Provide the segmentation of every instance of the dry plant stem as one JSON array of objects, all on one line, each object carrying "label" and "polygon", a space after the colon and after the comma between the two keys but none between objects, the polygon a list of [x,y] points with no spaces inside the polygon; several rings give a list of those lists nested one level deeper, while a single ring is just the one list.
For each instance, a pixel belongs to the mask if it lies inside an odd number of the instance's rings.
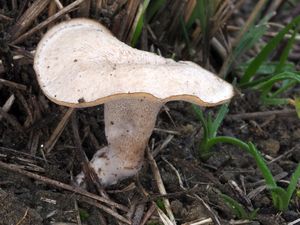
[{"label": "dry plant stem", "polygon": [[[8,164],[1,161],[0,162],[0,167],[6,170],[7,170],[18,173],[23,175],[43,182],[50,185],[70,191],[81,195],[94,200],[101,202],[119,209],[127,213],[128,209],[128,208],[124,206],[106,199],[106,198],[101,197],[92,193],[88,192],[83,189],[66,184],[37,174],[23,170],[14,165]],[[108,207],[103,206],[104,208],[104,212],[107,208],[107,210],[111,211]]]},{"label": "dry plant stem", "polygon": [[[91,161],[91,165],[98,175],[100,182],[104,185],[109,185],[128,177],[135,175],[142,165],[144,157],[144,151],[154,128],[157,115],[162,105],[162,103],[144,99],[121,99],[105,103],[104,115],[105,125],[105,132],[108,144],[108,145],[97,152]],[[84,181],[83,173],[78,176],[77,182],[80,184]]]},{"label": "dry plant stem", "polygon": [[65,7],[52,16],[48,18],[44,21],[33,28],[24,34],[19,37],[10,44],[17,44],[23,41],[30,36],[41,29],[45,27],[49,24],[53,22],[62,16],[71,11],[83,2],[85,0],[78,0],[74,2]]},{"label": "dry plant stem", "polygon": [[3,79],[0,78],[0,84],[2,84],[9,87],[17,89],[24,91],[28,90],[27,89],[27,87],[25,85],[17,83]]},{"label": "dry plant stem", "polygon": [[98,178],[94,170],[89,166],[89,162],[87,156],[86,156],[81,144],[83,142],[82,141],[79,134],[77,121],[76,116],[76,112],[72,114],[72,119],[71,121],[74,138],[74,142],[76,147],[76,156],[79,162],[81,162],[81,166],[86,178],[86,183],[88,187],[88,190],[90,190],[93,192],[100,189],[100,187],[98,187]]},{"label": "dry plant stem", "polygon": [[1,20],[4,21],[2,20],[9,21],[13,21],[14,19],[5,15],[4,15],[0,13],[0,22]]},{"label": "dry plant stem", "polygon": [[36,0],[38,1],[34,1],[33,3],[26,11],[17,22],[9,32],[12,36],[11,35],[11,40],[15,40],[17,38],[21,35],[22,35],[25,30],[29,27],[42,11],[46,8],[50,1],[51,0]]},{"label": "dry plant stem", "polygon": [[[162,179],[160,175],[158,167],[149,149],[147,149],[147,157],[149,160],[150,165],[156,181],[160,194],[165,195],[167,194],[166,190],[163,183]],[[171,209],[170,203],[168,199],[167,198],[163,198],[164,205],[169,218],[172,222],[174,224],[176,224],[175,218]]]},{"label": "dry plant stem", "polygon": [[[81,196],[77,198],[79,199],[77,200],[83,201],[100,209],[101,209],[107,213],[114,217],[120,221],[121,221],[127,224],[131,224],[131,220],[130,222],[129,220],[110,209],[106,207],[101,204],[100,203],[93,200],[92,199]],[[105,207],[105,211],[104,208],[104,206]]]},{"label": "dry plant stem", "polygon": [[155,211],[156,210],[156,206],[154,202],[152,202],[150,207],[146,213],[145,213],[143,218],[140,224],[141,225],[145,225]]},{"label": "dry plant stem", "polygon": [[[52,1],[49,6],[48,13],[48,17],[52,16],[53,15],[57,12],[57,7],[60,11],[61,10],[64,8],[62,4],[59,0],[52,0]],[[67,14],[64,16],[66,20],[70,20],[72,18]],[[50,28],[52,24],[49,24],[49,26]]]},{"label": "dry plant stem", "polygon": [[202,219],[198,221],[190,222],[182,224],[184,225],[200,225],[211,224],[213,222],[211,218],[206,218],[208,219]]},{"label": "dry plant stem", "polygon": [[198,199],[203,205],[210,213],[213,217],[213,222],[218,225],[222,225],[221,224],[220,220],[218,216],[210,207],[199,195],[195,194],[193,194],[194,198],[195,196],[197,200]]},{"label": "dry plant stem", "polygon": [[9,114],[6,112],[0,107],[0,116],[3,118],[15,128],[18,132],[23,133],[24,133],[24,130],[22,126],[14,116]]},{"label": "dry plant stem", "polygon": [[267,10],[268,11],[264,14],[267,15],[274,12],[275,11],[277,11],[280,6],[283,2],[285,0],[275,0],[271,1],[270,5]]},{"label": "dry plant stem", "polygon": [[16,224],[17,225],[21,225],[24,221],[26,218],[28,214],[29,208],[27,208],[24,215],[23,216]]},{"label": "dry plant stem", "polygon": [[280,116],[284,117],[297,116],[296,110],[294,109],[287,109],[283,110],[278,110],[259,112],[245,113],[237,114],[233,114],[229,115],[224,119],[229,120],[248,119],[258,119],[266,117],[275,116]]},{"label": "dry plant stem", "polygon": [[79,7],[79,12],[78,12],[80,17],[88,17],[89,15],[91,4],[91,0],[85,0]]},{"label": "dry plant stem", "polygon": [[[15,96],[12,94],[6,101],[4,105],[3,104],[2,109],[4,112],[8,112],[13,104],[15,99]],[[2,117],[0,114],[0,122],[2,118]]]},{"label": "dry plant stem", "polygon": [[58,139],[63,131],[69,120],[74,110],[73,108],[69,108],[65,113],[64,115],[53,132],[49,139],[45,144],[44,149],[45,147],[46,154],[49,154],[51,150],[52,150]]}]

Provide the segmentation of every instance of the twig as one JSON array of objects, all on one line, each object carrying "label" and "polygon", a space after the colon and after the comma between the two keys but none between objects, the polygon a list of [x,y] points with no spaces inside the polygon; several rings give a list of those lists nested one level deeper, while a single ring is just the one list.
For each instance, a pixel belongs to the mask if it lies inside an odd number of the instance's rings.
[{"label": "twig", "polygon": [[[12,94],[6,101],[2,107],[2,108],[4,112],[8,112],[9,111],[11,107],[14,102],[15,98],[16,97]],[[2,118],[2,117],[0,114],[0,122]]]},{"label": "twig", "polygon": [[175,173],[178,179],[179,184],[182,189],[185,190],[186,190],[186,189],[183,184],[183,182],[180,175],[178,171],[175,167],[176,166],[174,166],[167,160],[163,157],[161,157],[163,161],[165,161],[171,168]]},{"label": "twig", "polygon": [[[158,167],[151,153],[149,148],[147,148],[147,157],[149,160],[150,165],[156,181],[160,194],[167,194],[167,193],[162,180]],[[170,220],[171,220],[173,224],[176,224],[175,218],[171,209],[170,203],[168,199],[164,198],[163,199],[163,200],[165,208]]]},{"label": "twig", "polygon": [[286,117],[289,116],[297,116],[296,110],[292,109],[287,109],[283,110],[276,110],[272,111],[256,112],[248,113],[234,114],[228,115],[225,119],[231,120],[248,119],[252,119],[264,117],[275,116],[273,115],[278,116]]},{"label": "twig", "polygon": [[1,14],[0,15],[0,21],[3,20],[9,21],[13,21],[14,19],[5,15]]},{"label": "twig", "polygon": [[160,218],[164,225],[172,225],[174,224],[168,217],[164,212],[165,211],[162,211],[156,204],[155,206],[157,211]]},{"label": "twig", "polygon": [[131,224],[131,221],[130,221],[111,209],[106,207],[101,204],[100,204],[97,202],[85,197],[81,196],[77,198],[79,199],[78,200],[85,202],[91,205],[95,206],[100,209],[101,209],[112,216],[121,221],[127,224]]},{"label": "twig", "polygon": [[152,202],[151,206],[150,207],[144,216],[140,224],[141,225],[145,225],[146,223],[155,211],[156,210],[155,203]]},{"label": "twig", "polygon": [[[29,177],[43,182],[47,184],[67,190],[98,201],[102,202],[126,212],[128,211],[128,208],[124,206],[114,202],[107,200],[107,199],[94,194],[86,191],[80,188],[69,185],[49,178],[30,172],[20,169],[16,166],[5,163],[1,161],[0,162],[0,166],[4,169],[18,173]],[[104,212],[107,208],[107,210],[112,211],[108,208],[103,206],[105,208]]]},{"label": "twig", "polygon": [[273,159],[267,163],[269,165],[275,162],[276,162],[281,159],[285,157],[290,154],[296,150],[299,150],[300,149],[300,145],[299,144],[295,146],[291,149],[285,152],[279,156]]},{"label": "twig", "polygon": [[158,155],[160,151],[164,149],[170,142],[174,137],[174,135],[168,135],[167,137],[161,145],[154,149],[152,154],[154,158]]},{"label": "twig", "polygon": [[297,219],[292,222],[288,223],[288,225],[296,225],[300,222],[300,218],[298,219]]},{"label": "twig", "polygon": [[176,135],[181,135],[181,133],[177,131],[170,130],[158,128],[154,128],[154,132],[159,132],[171,134]]},{"label": "twig", "polygon": [[38,1],[34,1],[32,5],[27,9],[16,23],[9,32],[12,36],[11,35],[11,40],[14,40],[20,36],[34,21],[39,15],[47,6],[49,4],[50,0],[36,0]]},{"label": "twig", "polygon": [[51,150],[52,150],[56,143],[58,139],[62,133],[68,122],[70,117],[72,114],[74,110],[73,108],[69,108],[64,115],[53,132],[49,139],[45,144],[44,147],[47,154],[49,154]]},{"label": "twig", "polygon": [[59,11],[52,16],[47,18],[47,19],[36,26],[24,34],[19,37],[10,44],[17,44],[23,41],[30,36],[41,29],[47,26],[48,24],[53,22],[59,18],[67,13],[68,13],[83,2],[85,0],[76,0],[76,1],[63,8],[63,9]]},{"label": "twig", "polygon": [[[59,10],[62,10],[64,7],[60,1],[58,0],[54,0],[54,1],[57,6]],[[65,17],[68,21],[69,20],[72,18],[67,14],[66,13]]]},{"label": "twig", "polygon": [[[76,211],[76,215],[77,225],[82,225],[80,215],[78,204],[76,199],[74,199],[74,206]],[[74,179],[72,171],[71,170],[70,175],[71,181],[74,182]]]},{"label": "twig", "polygon": [[25,85],[10,81],[3,79],[0,78],[0,84],[2,84],[9,87],[18,89],[24,91],[28,90],[27,89],[27,87]]},{"label": "twig", "polygon": [[78,129],[78,126],[76,116],[76,111],[72,116],[71,125],[72,123],[72,128],[74,136],[74,142],[76,146],[76,155],[79,162],[81,162],[82,168],[84,174],[86,179],[86,183],[88,187],[88,188],[92,188],[94,190],[98,190],[100,194],[101,193],[101,189],[99,184],[99,180],[98,177],[93,168],[90,167],[88,158],[86,156],[81,144],[81,141]]},{"label": "twig", "polygon": [[199,195],[195,194],[193,196],[197,198],[210,213],[213,217],[214,218],[214,222],[219,225],[221,225],[221,223],[218,217],[210,207]]},{"label": "twig", "polygon": [[183,225],[198,225],[211,224],[213,222],[211,218],[206,218],[208,219],[202,219],[198,221],[190,222],[182,224]]},{"label": "twig", "polygon": [[28,214],[29,208],[27,208],[24,215],[23,216],[16,224],[17,225],[21,225],[26,218]]},{"label": "twig", "polygon": [[17,120],[14,116],[11,115],[6,112],[0,107],[0,116],[5,119],[6,119],[8,123],[10,123],[14,128],[15,126],[15,129],[22,133],[24,133],[24,130],[22,126]]},{"label": "twig", "polygon": [[132,219],[132,225],[138,225],[142,224],[139,222],[141,222],[145,207],[145,204],[137,204],[134,214],[133,218]]}]

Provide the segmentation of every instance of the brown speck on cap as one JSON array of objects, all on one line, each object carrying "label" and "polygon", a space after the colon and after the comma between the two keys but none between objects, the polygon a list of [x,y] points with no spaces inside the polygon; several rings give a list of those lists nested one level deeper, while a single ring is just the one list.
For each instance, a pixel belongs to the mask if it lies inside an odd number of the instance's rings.
[{"label": "brown speck on cap", "polygon": [[84,103],[85,101],[84,97],[78,99],[78,103]]}]

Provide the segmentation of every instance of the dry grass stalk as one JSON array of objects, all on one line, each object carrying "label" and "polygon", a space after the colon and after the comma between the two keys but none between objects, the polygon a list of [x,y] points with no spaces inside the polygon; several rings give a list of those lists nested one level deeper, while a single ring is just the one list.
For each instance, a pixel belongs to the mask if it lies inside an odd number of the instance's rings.
[{"label": "dry grass stalk", "polygon": [[96,201],[92,200],[92,199],[81,196],[77,198],[79,199],[77,200],[87,203],[96,207],[102,210],[110,215],[114,217],[118,220],[126,224],[131,224],[131,221],[130,221],[116,212],[105,206],[104,206]]},{"label": "dry grass stalk", "polygon": [[[167,194],[166,190],[157,165],[149,148],[147,148],[147,157],[149,161],[153,174],[159,190],[160,194],[165,195]],[[163,198],[163,202],[167,213],[169,218],[173,225],[176,224],[175,218],[171,209],[171,206],[169,201],[167,198]]]},{"label": "dry grass stalk", "polygon": [[76,0],[76,1],[63,8],[64,9],[60,10],[52,16],[48,18],[44,21],[39,24],[24,34],[20,36],[15,40],[10,44],[17,44],[25,40],[32,35],[43,28],[47,26],[58,19],[62,16],[68,13],[81,4],[84,0]]},{"label": "dry grass stalk", "polygon": [[210,213],[213,218],[214,223],[218,225],[222,225],[218,216],[211,208],[199,195],[195,194],[193,194],[193,198],[194,197],[199,200],[202,204]]},{"label": "dry grass stalk", "polygon": [[27,119],[25,123],[24,122],[24,127],[26,128],[30,126],[33,122],[33,115],[32,110],[27,101],[24,95],[18,90],[16,90],[16,96],[18,100],[21,104],[25,110],[27,115]]},{"label": "dry grass stalk", "polygon": [[31,26],[34,21],[47,6],[51,0],[36,0],[25,12],[16,23],[9,32],[11,36],[11,41],[13,41],[23,34],[24,31],[30,26]]},{"label": "dry grass stalk", "polygon": [[16,224],[17,225],[21,225],[25,220],[28,214],[29,208],[27,208],[23,216]]},{"label": "dry grass stalk", "polygon": [[156,205],[153,201],[147,212],[145,213],[143,218],[140,224],[141,225],[145,225],[154,212],[155,212],[156,208]]},{"label": "dry grass stalk", "polygon": [[[49,5],[48,10],[48,17],[49,17],[55,14],[57,10],[57,5],[55,1],[53,0],[52,0]],[[53,24],[49,25],[50,26]]]},{"label": "dry grass stalk", "polygon": [[[139,0],[129,0],[127,1],[126,10],[122,12],[114,18],[112,30],[113,33],[117,36],[119,40],[125,41],[128,39],[129,33],[134,21],[140,2]],[[125,4],[121,0],[120,5]]]},{"label": "dry grass stalk", "polygon": [[[5,163],[1,161],[0,162],[0,167],[6,170],[14,172],[43,182],[49,185],[57,187],[62,189],[67,190],[80,195],[84,196],[89,199],[95,200],[99,202],[104,203],[110,206],[112,206],[125,212],[127,212],[128,208],[115,202],[113,202],[107,199],[94,194],[86,191],[86,190],[73,186],[54,180],[34,173],[27,171],[21,169],[14,165]],[[106,208],[104,209],[110,209],[105,206],[102,206]]]},{"label": "dry grass stalk", "polygon": [[0,21],[4,21],[2,20],[7,21],[13,21],[13,18],[7,16],[0,13]]},{"label": "dry grass stalk", "polygon": [[[13,104],[15,99],[15,96],[12,94],[6,101],[2,107],[2,109],[4,112],[8,112]],[[2,118],[2,117],[1,115],[0,118],[0,122]]]},{"label": "dry grass stalk", "polygon": [[[49,6],[48,11],[48,17],[50,17],[54,15],[57,11],[57,9],[62,10],[64,7],[60,1],[61,0],[52,0]],[[66,20],[70,20],[72,18],[67,14],[64,16]],[[53,25],[51,24],[50,23],[48,27],[50,27]]]},{"label": "dry grass stalk", "polygon": [[81,17],[88,17],[90,13],[91,4],[91,0],[84,0],[82,4],[79,5],[78,15]]},{"label": "dry grass stalk", "polygon": [[106,2],[106,0],[92,0],[91,3],[91,10],[92,8],[94,12],[97,16],[101,10],[104,6],[104,5],[108,4]]},{"label": "dry grass stalk", "polygon": [[178,32],[178,28],[180,25],[180,18],[184,13],[186,7],[187,1],[188,0],[181,1],[183,0],[173,0],[172,3],[171,9],[171,13],[170,18],[172,18],[172,21],[169,27],[168,32],[171,36],[172,35]]},{"label": "dry grass stalk", "polygon": [[25,85],[17,83],[16,82],[10,81],[0,78],[0,84],[13,88],[18,89],[24,91],[28,90],[27,89],[27,87]]},{"label": "dry grass stalk", "polygon": [[213,224],[213,222],[211,218],[205,218],[207,219],[202,219],[195,221],[182,224],[183,225],[206,225]]},{"label": "dry grass stalk", "polygon": [[186,24],[190,18],[191,17],[195,7],[196,7],[197,1],[198,0],[188,0],[188,3],[186,5],[184,15],[184,20]]},{"label": "dry grass stalk", "polygon": [[6,112],[1,108],[0,109],[0,116],[6,120],[7,122],[13,126],[15,130],[21,133],[24,133],[24,130],[22,126],[14,116],[9,114]]},{"label": "dry grass stalk", "polygon": [[65,113],[64,115],[53,132],[48,141],[45,143],[44,148],[46,152],[46,154],[49,154],[51,150],[52,150],[56,143],[58,139],[62,133],[70,118],[74,110],[73,108],[69,108]]}]

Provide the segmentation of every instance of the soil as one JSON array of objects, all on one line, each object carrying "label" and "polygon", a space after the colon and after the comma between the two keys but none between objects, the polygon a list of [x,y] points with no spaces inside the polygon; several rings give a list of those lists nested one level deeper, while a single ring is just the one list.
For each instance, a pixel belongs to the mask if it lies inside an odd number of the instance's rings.
[{"label": "soil", "polygon": [[[72,185],[73,174],[78,174],[82,169],[72,128],[72,119],[66,120],[66,126],[61,128],[62,133],[57,140],[49,140],[68,109],[50,102],[42,93],[38,86],[30,57],[22,61],[12,61],[11,56],[21,52],[24,55],[35,48],[41,34],[31,36],[17,48],[8,44],[8,32],[18,15],[24,12],[20,7],[13,12],[9,4],[7,9],[0,12],[14,19],[0,25],[0,56],[4,66],[0,72],[0,78],[24,85],[26,90],[19,86],[9,86],[0,82],[0,103],[1,107],[12,94],[16,99],[7,113],[0,110],[0,161],[42,176],[38,179],[5,169],[0,166],[0,225],[29,224],[35,225],[44,224],[78,224],[78,217],[82,218],[80,223],[89,225],[104,224],[119,224],[112,216],[84,200],[80,195],[45,182],[44,177],[67,184]],[[294,195],[287,211],[279,212],[273,207],[270,194],[254,160],[245,152],[231,145],[219,145],[214,148],[214,154],[206,161],[198,160],[199,143],[203,135],[202,127],[189,103],[179,102],[170,102],[162,109],[157,120],[156,129],[150,139],[149,146],[156,152],[155,159],[160,171],[174,215],[178,224],[188,224],[212,217],[212,224],[222,224],[282,225],[300,219],[300,196]],[[258,103],[258,93],[251,91],[244,91],[242,95],[235,96],[229,107],[230,110],[221,127],[218,134],[231,136],[255,143],[264,156],[272,173],[277,179],[279,185],[285,187],[300,160],[300,121],[295,113],[276,116],[261,116],[243,119],[235,118],[235,116],[251,112],[263,112],[275,110],[285,110],[289,107],[268,107]],[[143,167],[138,175],[105,189],[106,194],[111,201],[119,203],[129,208],[129,212],[117,211],[124,216],[144,217],[153,207],[153,202],[160,206],[162,201],[149,163],[145,162]],[[103,106],[75,110],[72,114],[78,124],[82,147],[88,158],[91,158],[97,149],[106,144],[103,120]],[[227,194],[239,202],[249,211],[259,209],[256,217],[251,221],[240,221],[220,196],[220,193]],[[178,51],[171,48],[165,39],[161,44],[154,43],[165,55]],[[162,224],[156,211],[152,215],[147,224]],[[105,14],[98,19],[111,26],[110,17]],[[214,114],[218,109],[202,109]],[[160,148],[166,140],[170,140],[165,147]],[[46,14],[37,19],[41,22]]]}]

